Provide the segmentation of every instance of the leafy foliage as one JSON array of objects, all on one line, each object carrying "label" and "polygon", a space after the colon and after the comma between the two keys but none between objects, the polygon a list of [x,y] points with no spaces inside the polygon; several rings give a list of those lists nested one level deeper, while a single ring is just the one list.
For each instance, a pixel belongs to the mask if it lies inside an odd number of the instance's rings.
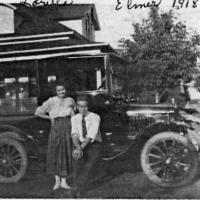
[{"label": "leafy foliage", "polygon": [[181,22],[177,21],[172,11],[160,14],[158,8],[152,7],[150,11],[148,19],[144,19],[141,23],[133,23],[134,32],[132,35],[132,40],[126,39],[121,39],[120,42],[121,46],[125,48],[124,56],[132,61],[129,73],[130,86],[134,89],[138,87],[138,92],[144,90],[152,90],[160,92],[168,89],[173,88],[179,84],[179,80],[189,81],[197,72],[196,61],[197,63],[197,57],[199,53],[196,45],[199,41],[199,37],[196,33],[191,35],[187,32],[186,25]]}]

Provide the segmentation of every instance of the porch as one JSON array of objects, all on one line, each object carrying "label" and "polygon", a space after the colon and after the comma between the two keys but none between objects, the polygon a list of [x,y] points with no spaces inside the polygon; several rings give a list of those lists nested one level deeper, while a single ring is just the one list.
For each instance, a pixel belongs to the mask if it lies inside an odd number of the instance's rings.
[{"label": "porch", "polygon": [[[31,46],[27,44],[22,49],[22,43],[30,43],[27,39],[24,42],[20,37],[20,41],[17,41],[15,49],[20,45],[19,50],[6,49],[6,51],[0,51],[0,115],[4,116],[11,115],[32,115],[36,108],[40,104],[51,96],[55,95],[54,90],[54,85],[56,80],[62,80],[65,84],[68,91],[69,95],[74,97],[81,94],[88,94],[94,96],[98,94],[104,94],[111,95],[115,89],[123,85],[123,81],[120,80],[116,74],[122,73],[126,74],[126,71],[128,63],[121,58],[108,44],[99,43],[76,45],[70,45],[63,47],[37,48],[32,46],[35,40],[31,42]],[[0,43],[0,47],[4,46],[5,41],[3,39]],[[9,40],[16,40],[16,38],[9,38]],[[14,48],[10,42],[9,45]],[[37,41],[34,45],[38,45]]]}]

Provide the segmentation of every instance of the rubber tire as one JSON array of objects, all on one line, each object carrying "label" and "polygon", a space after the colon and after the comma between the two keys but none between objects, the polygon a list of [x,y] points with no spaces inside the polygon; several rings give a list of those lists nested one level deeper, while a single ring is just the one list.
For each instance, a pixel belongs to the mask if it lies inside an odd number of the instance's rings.
[{"label": "rubber tire", "polygon": [[[198,154],[194,146],[186,137],[182,136],[177,133],[171,132],[163,132],[156,135],[155,135],[146,142],[142,150],[141,157],[141,163],[142,169],[145,174],[149,180],[153,183],[162,187],[166,187],[170,188],[183,186],[188,184],[192,182],[196,176],[198,172],[199,162]],[[160,178],[155,175],[150,168],[147,163],[148,157],[147,155],[149,151],[151,148],[151,146],[158,142],[163,140],[164,139],[172,139],[175,138],[173,139],[180,142],[183,144],[191,151],[193,160],[193,165],[191,170],[190,171],[189,175],[179,182],[170,183],[164,182],[162,182]]]},{"label": "rubber tire", "polygon": [[27,155],[24,147],[22,143],[17,140],[9,138],[1,138],[0,141],[0,143],[3,143],[14,146],[20,154],[21,156],[21,164],[20,171],[15,175],[11,177],[7,178],[4,177],[0,175],[0,183],[15,183],[19,181],[23,178],[25,174],[27,169],[28,163]]}]

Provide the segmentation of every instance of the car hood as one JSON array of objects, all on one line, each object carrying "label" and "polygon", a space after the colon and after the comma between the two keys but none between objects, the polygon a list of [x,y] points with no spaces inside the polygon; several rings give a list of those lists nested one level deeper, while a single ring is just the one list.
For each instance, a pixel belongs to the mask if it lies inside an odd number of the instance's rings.
[{"label": "car hood", "polygon": [[131,105],[127,108],[126,113],[128,117],[141,116],[141,115],[146,116],[150,116],[162,114],[167,114],[174,113],[174,107],[173,109],[172,105],[159,104],[153,105],[149,104],[140,104],[142,105],[134,104],[136,105]]}]

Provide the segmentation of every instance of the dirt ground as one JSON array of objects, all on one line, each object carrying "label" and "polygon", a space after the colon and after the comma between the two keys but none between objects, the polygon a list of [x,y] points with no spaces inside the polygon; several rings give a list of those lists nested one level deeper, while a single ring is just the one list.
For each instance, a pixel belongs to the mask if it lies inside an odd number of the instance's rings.
[{"label": "dirt ground", "polygon": [[[198,177],[194,184],[189,185],[184,187],[172,189],[164,189],[154,185],[149,182],[146,178],[142,172],[139,167],[138,160],[129,158],[133,155],[129,155],[119,158],[111,162],[106,162],[102,165],[97,164],[98,168],[90,176],[87,181],[86,188],[82,194],[81,194],[80,198],[134,198],[138,199],[140,198],[145,199],[149,198],[153,199],[158,198],[158,199],[163,198],[195,199],[200,198],[200,177]],[[27,174],[26,174],[25,178],[18,183],[12,184],[0,184],[0,197],[3,198],[75,198],[73,191],[66,191],[62,189],[57,190],[56,192],[52,191],[52,187],[54,182],[53,177],[46,176],[45,169],[45,160],[33,160],[31,164],[29,165]]]}]

